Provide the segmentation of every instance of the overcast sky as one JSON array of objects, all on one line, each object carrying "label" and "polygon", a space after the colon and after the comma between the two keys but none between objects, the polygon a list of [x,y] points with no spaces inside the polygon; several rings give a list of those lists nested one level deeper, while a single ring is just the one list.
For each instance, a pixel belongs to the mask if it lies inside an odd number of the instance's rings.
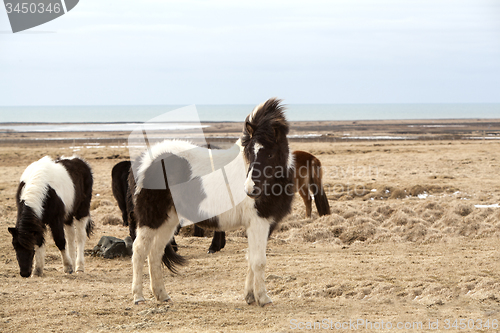
[{"label": "overcast sky", "polygon": [[500,103],[500,0],[472,0],[364,1],[356,0],[302,1],[286,0],[282,1],[256,0],[248,1],[82,0],[73,10],[58,19],[22,33],[12,34],[5,9],[0,6],[0,106],[21,105],[152,105],[175,104],[254,104],[276,95],[289,103]]}]

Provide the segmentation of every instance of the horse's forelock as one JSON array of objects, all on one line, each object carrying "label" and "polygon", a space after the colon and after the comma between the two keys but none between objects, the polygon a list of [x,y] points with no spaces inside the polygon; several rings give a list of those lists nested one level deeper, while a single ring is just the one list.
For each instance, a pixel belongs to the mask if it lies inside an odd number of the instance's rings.
[{"label": "horse's forelock", "polygon": [[263,125],[269,124],[273,127],[281,128],[287,131],[289,126],[284,114],[285,106],[281,104],[282,101],[276,98],[271,98],[261,105],[247,117],[249,122],[257,129]]},{"label": "horse's forelock", "polygon": [[289,125],[284,114],[285,106],[281,104],[281,100],[276,98],[272,98],[258,106],[245,118],[245,125],[243,129],[242,145],[245,147],[249,145],[251,139],[255,137],[257,141],[265,145],[267,143],[271,144],[280,143],[277,141],[287,142],[286,137],[289,131]]},{"label": "horse's forelock", "polygon": [[289,125],[284,115],[285,107],[281,104],[281,100],[275,98],[271,98],[254,109],[251,114],[247,116],[243,130],[243,134],[241,140],[242,145],[244,148],[244,154],[248,163],[251,163],[252,157],[254,152],[253,148],[256,142],[265,147],[270,147],[278,145],[282,156],[278,160],[278,164],[283,166],[288,165],[288,160],[289,150],[287,136],[289,129]]}]

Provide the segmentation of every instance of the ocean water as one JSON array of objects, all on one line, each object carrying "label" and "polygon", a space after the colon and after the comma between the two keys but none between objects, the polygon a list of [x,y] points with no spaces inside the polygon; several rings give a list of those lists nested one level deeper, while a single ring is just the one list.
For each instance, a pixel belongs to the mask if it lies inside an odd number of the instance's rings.
[{"label": "ocean water", "polygon": [[[183,107],[183,105],[168,105],[164,106],[50,106],[11,107],[0,106],[0,131],[12,130],[17,131],[47,131],[56,130],[63,131],[92,130],[106,131],[127,130],[141,123]],[[346,120],[389,120],[412,119],[445,119],[500,118],[500,103],[496,104],[295,104],[287,105],[287,118],[291,121],[323,121]],[[243,121],[248,114],[253,109],[254,105],[195,105],[199,118],[203,122]],[[6,123],[37,123],[36,126],[24,127]],[[192,121],[192,118],[183,119],[182,113],[174,118],[175,122]],[[69,125],[56,125],[57,129],[52,125],[45,125],[42,123],[70,123]],[[101,123],[88,125],[76,124],[71,123]]]}]

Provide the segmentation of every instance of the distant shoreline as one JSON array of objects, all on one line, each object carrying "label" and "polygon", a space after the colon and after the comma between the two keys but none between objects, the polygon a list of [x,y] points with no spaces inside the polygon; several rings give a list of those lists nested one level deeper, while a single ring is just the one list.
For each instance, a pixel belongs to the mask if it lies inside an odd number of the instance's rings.
[{"label": "distant shoreline", "polygon": [[[328,121],[290,121],[290,132],[288,137],[290,142],[340,142],[363,141],[439,140],[487,140],[500,143],[500,119],[479,119],[446,119],[406,120]],[[129,134],[141,123],[117,122],[115,123],[43,123],[27,123],[12,125],[6,125],[0,122],[0,145],[8,145],[70,144],[103,143],[126,144]],[[210,142],[234,142],[241,134],[243,122],[201,122],[202,126],[172,127],[169,132],[159,128],[150,127],[147,132],[158,140],[171,137],[169,133],[175,133],[175,138],[188,139],[203,136]],[[46,126],[49,130],[41,131],[26,131],[2,130],[2,126],[11,128],[15,126]],[[116,129],[103,131],[94,129],[109,125],[126,126],[127,130]],[[64,131],[64,126],[77,126],[72,129],[85,128],[93,128],[94,130],[76,130]],[[50,130],[50,126],[62,127],[58,130]],[[194,124],[191,122],[177,122],[174,124]]]},{"label": "distant shoreline", "polygon": [[[378,120],[372,119],[362,119],[340,120],[293,120],[288,122],[293,123],[324,122],[335,123],[348,123],[352,122],[373,123],[431,123],[435,122],[444,123],[456,123],[473,121],[484,122],[500,122],[500,117],[492,118],[471,117],[469,118],[436,118],[422,119],[418,118],[412,119],[382,119]],[[144,121],[115,121],[109,122],[105,121],[101,121],[92,122],[87,121],[83,122],[0,122],[0,126],[18,126],[41,125],[94,125],[117,124],[144,124]],[[244,123],[241,121],[235,121],[227,120],[225,121],[201,121],[200,124],[217,124],[219,123],[224,124],[228,123],[231,124]],[[199,123],[195,121],[177,121],[173,122],[153,122],[158,124],[163,123],[167,124],[172,123],[180,123],[185,124]]]},{"label": "distant shoreline", "polygon": [[[178,105],[80,106],[18,106],[14,107],[0,106],[0,122],[12,124],[47,123],[53,124],[58,123],[135,123],[148,121],[152,119],[194,121],[200,120],[204,123],[242,122],[255,105],[245,104],[207,105],[199,104],[186,106]],[[410,103],[336,104],[285,104],[288,121],[362,121],[383,119],[388,120],[435,119],[439,120],[458,119],[496,119],[500,113],[500,103]]]},{"label": "distant shoreline", "polygon": [[[297,124],[314,122],[321,123],[363,123],[380,124],[384,123],[393,124],[411,124],[442,123],[444,124],[470,122],[483,122],[493,123],[500,122],[500,117],[496,118],[490,118],[472,117],[468,118],[437,118],[421,119],[417,118],[413,119],[383,119],[377,120],[371,119],[333,120],[293,120],[288,123],[297,123]],[[48,125],[60,126],[69,125],[116,125],[135,124],[139,125],[149,122],[137,121],[128,121],[98,122],[100,121],[92,122],[85,121],[87,122],[0,122],[0,132],[2,126],[25,126]],[[225,121],[200,121],[201,124],[243,124],[243,121],[234,121],[229,120]],[[153,122],[156,124],[188,124],[199,123],[196,121],[177,121],[173,122]]]}]

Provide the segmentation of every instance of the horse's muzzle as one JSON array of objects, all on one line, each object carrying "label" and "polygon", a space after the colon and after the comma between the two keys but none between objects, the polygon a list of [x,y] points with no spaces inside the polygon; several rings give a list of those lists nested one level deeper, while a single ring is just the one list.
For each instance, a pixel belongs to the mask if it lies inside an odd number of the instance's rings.
[{"label": "horse's muzzle", "polygon": [[31,271],[20,271],[20,275],[25,278],[27,278],[31,276]]},{"label": "horse's muzzle", "polygon": [[246,194],[250,197],[254,199],[257,199],[259,196],[260,198],[261,192],[258,188],[254,187],[253,188],[251,192],[249,192],[245,190]]}]

